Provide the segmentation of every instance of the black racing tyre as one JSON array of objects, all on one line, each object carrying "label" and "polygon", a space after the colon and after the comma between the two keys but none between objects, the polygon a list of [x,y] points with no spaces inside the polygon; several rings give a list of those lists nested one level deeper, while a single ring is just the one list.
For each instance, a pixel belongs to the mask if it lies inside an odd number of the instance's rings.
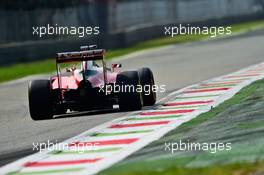
[{"label": "black racing tyre", "polygon": [[62,107],[58,107],[54,110],[53,114],[56,115],[61,115],[66,113],[67,111],[67,109]]},{"label": "black racing tyre", "polygon": [[[139,110],[142,108],[143,101],[142,100],[141,93],[136,91],[137,88],[140,83],[137,71],[126,71],[118,74],[117,77],[116,83],[121,89],[119,93],[118,94],[118,101],[120,110],[124,111]],[[134,86],[134,90],[133,88]]]},{"label": "black racing tyre", "polygon": [[51,119],[53,116],[53,109],[51,92],[50,85],[50,81],[48,80],[34,80],[29,83],[28,91],[29,105],[29,107],[30,115],[33,120],[40,120]]},{"label": "black racing tyre", "polygon": [[154,78],[152,71],[148,68],[142,68],[138,70],[138,72],[143,91],[142,93],[143,103],[144,106],[151,106],[155,104],[156,102],[156,93],[157,92],[153,91],[153,86],[155,85]]}]

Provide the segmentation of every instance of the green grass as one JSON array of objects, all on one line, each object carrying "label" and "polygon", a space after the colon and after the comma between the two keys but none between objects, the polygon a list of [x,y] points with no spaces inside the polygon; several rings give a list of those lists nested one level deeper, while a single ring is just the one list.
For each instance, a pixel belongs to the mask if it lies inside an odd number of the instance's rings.
[{"label": "green grass", "polygon": [[[123,161],[103,171],[99,175],[165,175],[171,175],[175,174],[180,175],[187,175],[191,174],[200,175],[244,175],[259,172],[264,173],[264,163],[261,159],[257,159],[258,161],[249,162],[237,159],[235,162],[231,162],[225,163],[230,159],[236,159],[236,156],[240,155],[235,152],[241,151],[245,155],[251,156],[251,152],[247,150],[241,145],[243,147],[237,147],[233,150],[234,152],[220,152],[220,154],[212,154],[206,153],[199,156],[197,155],[185,155],[171,156],[167,157],[163,154],[159,157],[155,156],[152,158],[148,155],[144,157],[139,153],[141,159],[138,159]],[[193,131],[193,129],[200,126],[204,123],[215,118],[220,114],[223,115],[226,110],[238,105],[252,103],[253,106],[256,101],[262,101],[264,97],[263,94],[264,88],[264,80],[259,80],[244,88],[233,97],[208,112],[202,114],[188,122],[184,123],[176,129],[172,131],[162,138],[150,144],[148,150],[146,147],[145,152],[160,145],[163,145],[165,141],[171,142],[172,141],[177,141],[176,135],[185,135]],[[235,126],[244,129],[248,129],[253,128],[253,130],[260,127],[263,127],[263,120],[259,120],[259,122],[243,122]],[[190,162],[202,160],[203,158],[204,160],[216,162],[211,164],[203,166],[190,166]],[[257,149],[253,147],[249,149]]]},{"label": "green grass", "polygon": [[264,126],[264,121],[258,121],[256,122],[251,122],[238,124],[236,127],[244,129],[248,129],[259,128]]},{"label": "green grass", "polygon": [[2,82],[19,78],[24,77],[29,75],[45,73],[51,72],[55,70],[56,69],[55,64],[55,58],[54,60],[50,59],[47,60],[34,62],[28,63],[23,63],[5,67],[0,68],[0,82]]},{"label": "green grass", "polygon": [[[42,61],[38,61],[29,63],[25,63],[17,64],[5,67],[0,67],[0,82],[8,81],[19,78],[29,75],[47,73],[49,73],[55,70],[55,58],[51,59],[47,59]],[[209,38],[209,35],[182,35],[175,37],[164,37],[147,41],[141,42],[130,47],[112,50],[109,50],[106,55],[107,59],[111,59],[128,54],[134,52],[142,50],[164,46],[174,44],[186,42],[197,41],[202,39]],[[239,24],[232,25],[232,32],[235,33],[243,31],[248,31],[253,30],[258,27],[264,27],[264,20],[258,21],[250,22]]]},{"label": "green grass", "polygon": [[249,163],[239,163],[224,165],[217,165],[206,167],[193,168],[174,166],[164,169],[154,169],[156,168],[150,169],[141,167],[141,168],[129,170],[127,166],[127,171],[121,171],[123,170],[112,172],[114,171],[105,171],[99,174],[102,175],[248,175],[252,173],[260,172],[260,174],[264,173],[264,162],[257,162],[253,164]]}]

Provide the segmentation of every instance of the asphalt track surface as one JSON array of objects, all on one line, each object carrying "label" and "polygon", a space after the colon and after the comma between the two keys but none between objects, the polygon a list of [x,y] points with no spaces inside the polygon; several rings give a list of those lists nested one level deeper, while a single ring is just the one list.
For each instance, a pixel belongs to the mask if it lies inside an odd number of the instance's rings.
[{"label": "asphalt track surface", "polygon": [[[118,63],[123,63],[123,70],[131,70],[143,67],[150,67],[154,73],[156,84],[161,85],[166,85],[166,93],[158,94],[159,99],[171,92],[189,85],[211,78],[236,71],[240,69],[264,61],[264,53],[263,49],[264,43],[264,31],[259,31],[253,33],[227,39],[211,41],[207,41],[171,46],[135,54],[126,59],[119,60]],[[46,76],[36,76],[22,80],[10,83],[0,84],[0,165],[3,165],[26,155],[32,153],[33,143],[51,141],[55,142],[64,140],[96,126],[111,120],[125,115],[127,113],[110,111],[102,112],[91,112],[67,116],[69,117],[59,117],[53,120],[39,121],[32,121],[29,115],[28,109],[27,92],[27,87],[29,79],[42,78]]]}]

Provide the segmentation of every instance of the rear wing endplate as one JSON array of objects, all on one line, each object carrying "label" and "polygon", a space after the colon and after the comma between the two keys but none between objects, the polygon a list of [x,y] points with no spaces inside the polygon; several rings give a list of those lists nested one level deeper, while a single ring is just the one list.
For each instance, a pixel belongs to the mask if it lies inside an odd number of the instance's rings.
[{"label": "rear wing endplate", "polygon": [[82,61],[97,60],[101,60],[103,59],[105,54],[105,50],[103,49],[97,49],[95,50],[87,50],[83,51],[71,52],[57,53],[56,60],[57,63],[74,62]]}]

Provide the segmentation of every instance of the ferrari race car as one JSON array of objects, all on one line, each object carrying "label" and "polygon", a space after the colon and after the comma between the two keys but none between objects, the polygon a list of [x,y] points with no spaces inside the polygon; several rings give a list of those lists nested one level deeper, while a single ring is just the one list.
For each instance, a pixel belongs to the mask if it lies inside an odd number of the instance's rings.
[{"label": "ferrari race car", "polygon": [[[156,96],[154,80],[152,72],[149,68],[142,68],[136,71],[121,71],[117,68],[122,66],[118,64],[112,64],[112,68],[107,68],[104,60],[105,50],[103,49],[97,49],[95,45],[90,46],[82,46],[81,51],[73,52],[57,53],[56,62],[57,71],[56,75],[51,76],[49,80],[34,80],[29,83],[28,94],[30,115],[33,120],[38,120],[51,119],[55,115],[61,115],[66,113],[69,111],[83,111],[107,109],[113,109],[113,105],[119,105],[119,109],[123,111],[140,110],[144,106],[150,106],[155,104],[156,100]],[[148,89],[149,93],[143,92]],[[149,88],[143,88],[147,86]]]}]

